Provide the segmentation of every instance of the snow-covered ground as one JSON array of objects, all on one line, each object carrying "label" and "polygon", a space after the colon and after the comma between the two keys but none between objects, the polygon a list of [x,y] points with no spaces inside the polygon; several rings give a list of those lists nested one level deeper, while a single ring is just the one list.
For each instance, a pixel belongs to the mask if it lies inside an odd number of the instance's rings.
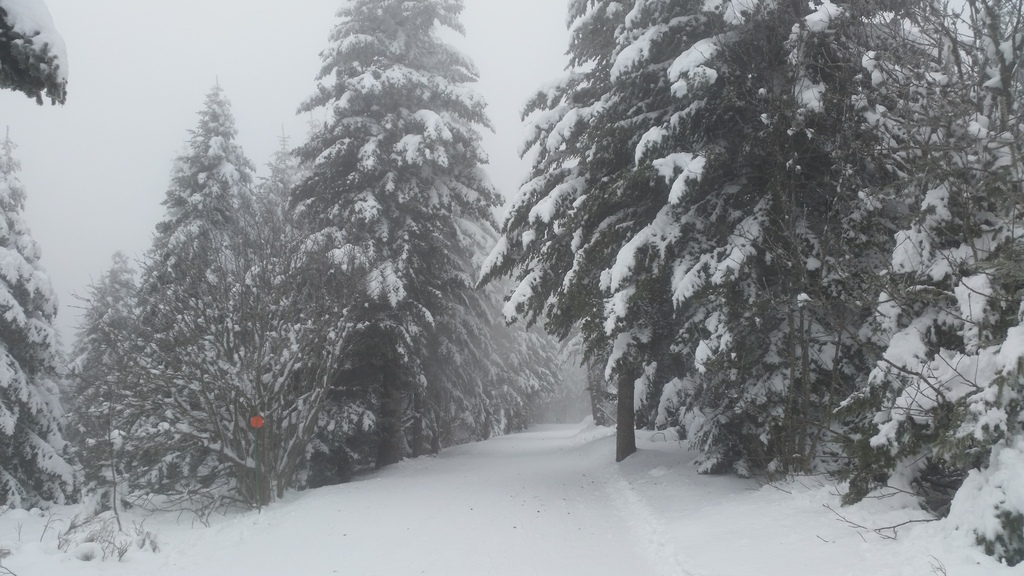
[{"label": "snow-covered ground", "polygon": [[1,565],[18,576],[130,575],[135,576],[333,575],[540,576],[664,575],[669,576],[929,576],[994,576],[1024,574],[1024,564],[1014,568],[998,565],[943,522],[909,524],[898,529],[898,539],[885,539],[869,529],[924,518],[900,497],[873,500],[852,508],[840,509],[836,488],[815,477],[764,487],[751,480],[696,475],[690,454],[663,434],[642,434],[639,453],[618,465],[611,462],[615,444],[612,430],[584,425],[539,427],[530,432],[446,450],[437,457],[408,461],[346,485],[300,493],[261,512],[212,517],[209,528],[195,523],[190,515],[164,513],[131,519],[158,536],[159,551],[131,549],[122,560],[101,560],[98,544],[71,545],[66,553],[59,551],[59,534],[75,511],[69,507],[46,513],[8,511],[0,517],[0,546],[13,552]]}]

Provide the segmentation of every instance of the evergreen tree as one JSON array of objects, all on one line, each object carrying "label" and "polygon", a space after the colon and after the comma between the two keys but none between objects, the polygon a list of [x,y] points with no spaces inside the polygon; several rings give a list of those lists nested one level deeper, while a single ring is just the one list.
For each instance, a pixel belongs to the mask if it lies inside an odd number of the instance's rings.
[{"label": "evergreen tree", "polygon": [[58,380],[58,337],[53,325],[58,303],[48,277],[39,264],[40,252],[22,216],[26,194],[17,176],[20,166],[14,155],[15,145],[8,134],[0,146],[0,258],[0,349],[0,477],[0,498],[7,505],[16,507],[33,506],[43,501],[62,502],[74,485],[73,469],[64,458],[65,448],[61,427],[63,412],[59,401]]},{"label": "evergreen tree", "polygon": [[[621,332],[621,338],[611,336],[605,329],[601,275],[616,237],[642,221],[651,204],[639,193],[630,198],[623,197],[622,174],[629,167],[628,148],[635,129],[608,110],[618,103],[613,92],[611,73],[614,62],[617,31],[623,26],[626,14],[619,2],[577,0],[570,4],[571,38],[569,73],[552,88],[538,94],[528,103],[525,115],[533,121],[526,148],[536,151],[531,177],[511,203],[502,236],[483,269],[484,282],[502,275],[517,275],[518,285],[504,308],[508,320],[521,319],[529,325],[546,316],[545,330],[564,340],[577,325],[582,332],[587,356],[606,363],[619,391],[617,459],[622,460],[635,450],[632,389],[641,359],[624,354],[625,342],[651,340],[642,330]],[[665,299],[654,297],[654,307]],[[612,340],[621,345],[613,352]]]},{"label": "evergreen tree", "polygon": [[158,493],[178,493],[224,487],[225,471],[211,445],[225,438],[207,434],[219,424],[221,406],[211,405],[210,387],[220,385],[202,372],[210,365],[226,359],[216,340],[222,328],[233,324],[221,293],[226,287],[211,286],[214,281],[228,281],[220,265],[230,260],[231,228],[237,221],[237,208],[251,193],[253,167],[236,141],[237,131],[229,103],[218,84],[208,92],[195,129],[190,130],[187,151],[176,159],[164,202],[165,218],[157,224],[156,235],[141,274],[137,331],[133,336],[132,371],[140,377],[138,400],[149,403],[144,412],[149,415],[134,432],[145,444],[134,485]]},{"label": "evergreen tree", "polygon": [[532,178],[515,201],[485,277],[516,273],[520,283],[506,311],[531,321],[546,315],[548,329],[563,337],[578,323],[592,357],[607,357],[607,375],[618,381],[619,460],[632,452],[632,425],[678,426],[705,455],[704,470],[807,469],[823,442],[835,441],[830,414],[871,357],[858,340],[860,327],[871,314],[860,282],[888,253],[884,213],[864,192],[884,181],[885,173],[873,169],[871,124],[851,107],[861,60],[857,18],[830,3],[812,9],[792,5],[745,7],[735,3],[699,4],[661,0],[637,0],[628,4],[581,0],[572,4],[572,67],[564,83],[537,96],[530,108],[535,126],[527,145],[538,149]]},{"label": "evergreen tree", "polygon": [[138,333],[136,321],[137,274],[125,255],[119,252],[113,256],[113,264],[89,290],[83,301],[84,311],[72,355],[73,360],[69,371],[66,406],[68,411],[67,438],[74,446],[76,458],[83,467],[84,490],[96,496],[100,510],[112,510],[120,523],[121,502],[129,496],[133,454],[131,448],[133,423],[144,417],[136,412],[140,403],[133,398],[140,391],[129,368],[132,364],[132,340]]},{"label": "evergreen tree", "polygon": [[436,451],[452,414],[466,414],[473,428],[481,426],[481,409],[469,407],[483,392],[471,376],[473,367],[486,365],[490,351],[465,347],[475,329],[464,322],[465,315],[483,312],[471,290],[471,271],[479,237],[491,227],[490,210],[498,200],[480,166],[485,160],[476,127],[488,125],[482,100],[466,85],[477,79],[473,64],[439,37],[441,27],[462,33],[460,0],[353,0],[342,7],[319,78],[324,83],[302,107],[302,112],[327,107],[331,116],[299,149],[300,158],[311,164],[311,174],[296,187],[292,200],[311,227],[310,246],[324,246],[338,274],[363,273],[368,280],[356,296],[362,302],[353,320],[361,345],[351,350],[342,363],[334,411],[339,422],[360,422],[353,426],[340,426],[356,435],[345,442],[351,446],[362,445],[377,467],[397,462],[407,453],[421,453],[425,445]]},{"label": "evergreen tree", "polygon": [[[254,191],[251,165],[235,140],[234,118],[219,86],[210,91],[186,153],[177,160],[165,203],[167,210],[141,274],[140,287],[128,298],[127,272],[114,268],[89,301],[78,372],[81,400],[75,421],[86,445],[81,452],[94,488],[121,494],[113,499],[161,494],[207,513],[224,501],[257,506],[281,497],[286,489],[302,485],[310,441],[317,427],[339,356],[348,342],[347,314],[336,300],[320,298],[323,293],[348,294],[350,277],[320,273],[325,267],[315,254],[302,254],[298,246],[305,241],[286,206],[288,192],[301,170],[284,150],[275,156],[270,177]],[[264,425],[256,430],[249,424],[254,416],[262,416]]]},{"label": "evergreen tree", "polygon": [[54,27],[51,17],[42,0],[0,0],[0,88],[15,90],[35,99],[42,106],[44,95],[50,99],[52,104],[65,104],[67,88],[67,60],[63,40]]},{"label": "evergreen tree", "polygon": [[157,236],[154,242],[154,257],[165,262],[172,267],[178,251],[186,248],[199,236],[212,235],[227,228],[233,221],[235,208],[240,200],[251,192],[254,167],[235,140],[237,136],[235,121],[221,87],[217,84],[206,96],[196,129],[191,130],[187,153],[176,159],[164,203],[166,214],[164,220],[157,224]]},{"label": "evergreen tree", "polygon": [[273,155],[267,166],[270,174],[261,180],[258,187],[261,196],[267,201],[286,208],[290,200],[292,191],[308,174],[308,168],[299,159],[289,145],[289,138],[283,134],[279,139],[279,148]]},{"label": "evergreen tree", "polygon": [[876,339],[885,347],[884,358],[847,405],[863,413],[862,428],[850,454],[854,455],[849,501],[856,501],[883,483],[922,495],[923,504],[937,514],[949,513],[957,527],[974,533],[987,552],[1014,564],[1024,560],[1024,509],[1007,496],[1009,472],[1022,462],[1021,345],[1021,195],[1024,170],[1020,124],[1023,96],[1019,67],[1024,53],[1024,35],[1018,2],[970,1],[961,8],[921,3],[889,29],[890,50],[871,53],[865,63],[876,87],[875,96],[864,103],[876,114],[880,128],[893,135],[888,144],[904,176],[892,196],[904,203],[908,216],[895,237],[886,287],[878,299]]},{"label": "evergreen tree", "polygon": [[683,232],[675,241],[672,288],[680,328],[674,345],[692,355],[688,372],[662,395],[662,414],[683,405],[680,417],[693,444],[705,453],[704,470],[806,471],[837,452],[846,426],[832,418],[835,410],[878,356],[861,336],[877,286],[872,280],[890,251],[893,214],[876,198],[878,190],[894,179],[877,144],[881,139],[870,119],[856,104],[863,89],[862,56],[877,15],[872,4],[834,5],[827,3],[809,7],[796,5],[762,6],[744,14],[729,4],[704,13],[718,34],[699,40],[676,57],[667,70],[674,95],[682,100],[679,115],[652,135],[652,166],[673,182],[670,196]]}]

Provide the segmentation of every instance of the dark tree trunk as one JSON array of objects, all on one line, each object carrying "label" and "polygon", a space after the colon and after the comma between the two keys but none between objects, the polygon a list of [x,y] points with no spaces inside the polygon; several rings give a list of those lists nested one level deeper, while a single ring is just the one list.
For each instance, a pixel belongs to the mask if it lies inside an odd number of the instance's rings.
[{"label": "dark tree trunk", "polygon": [[423,415],[423,403],[421,393],[415,393],[413,403],[413,415],[411,435],[411,451],[413,459],[427,454],[427,447],[425,433],[425,427]]},{"label": "dark tree trunk", "polygon": [[616,451],[616,462],[621,462],[636,451],[634,398],[635,380],[627,374],[619,376],[617,410]]},{"label": "dark tree trunk", "polygon": [[401,462],[403,456],[402,393],[398,371],[391,367],[386,366],[381,368],[381,400],[378,431],[379,437],[378,452],[376,464],[377,468]]}]

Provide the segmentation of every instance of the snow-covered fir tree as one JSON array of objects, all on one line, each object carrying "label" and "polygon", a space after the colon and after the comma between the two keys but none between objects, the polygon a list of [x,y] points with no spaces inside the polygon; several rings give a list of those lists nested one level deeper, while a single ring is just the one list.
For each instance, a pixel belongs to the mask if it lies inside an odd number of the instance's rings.
[{"label": "snow-covered fir tree", "polygon": [[894,19],[888,26],[890,49],[868,53],[864,61],[876,92],[862,104],[891,137],[887,143],[904,176],[891,196],[910,214],[895,237],[886,286],[878,298],[876,338],[885,349],[884,357],[847,405],[863,414],[863,424],[855,447],[849,499],[856,501],[882,483],[920,494],[926,507],[938,514],[949,514],[958,528],[974,534],[986,551],[1014,565],[1024,560],[1024,505],[1013,497],[1013,476],[1024,462],[1024,433],[1022,415],[1022,348],[1021,196],[1024,179],[1024,133],[1020,130],[1024,91],[1019,70],[1024,53],[1024,35],[1018,2],[969,1],[959,8],[921,3],[903,19]]},{"label": "snow-covered fir tree", "polygon": [[[217,278],[218,266],[229,258],[230,228],[236,221],[237,206],[251,193],[253,167],[236,140],[237,131],[228,100],[218,84],[207,95],[196,128],[191,130],[186,152],[175,160],[164,203],[166,217],[157,224],[155,238],[140,276],[138,333],[134,335],[134,371],[151,375],[142,381],[139,396],[154,404],[138,433],[146,438],[148,461],[139,463],[139,485],[161,494],[209,488],[224,481],[223,464],[209,446],[217,441],[206,433],[219,424],[219,408],[210,404],[209,386],[217,385],[203,374],[206,364],[226,360],[208,339],[232,319],[229,312],[211,292],[210,285]],[[204,345],[210,346],[206,359],[195,355]]]},{"label": "snow-covered fir tree", "polygon": [[[336,313],[337,301],[321,297],[325,293],[348,293],[350,277],[319,273],[326,267],[298,249],[304,240],[287,207],[288,193],[302,169],[285,150],[274,156],[270,177],[254,189],[252,167],[236,140],[235,120],[219,85],[209,93],[185,154],[176,161],[166,199],[167,215],[158,225],[154,245],[143,264],[137,291],[114,306],[112,293],[131,293],[126,272],[115,266],[90,298],[76,377],[82,397],[75,419],[87,448],[80,450],[94,488],[134,499],[153,494],[184,498],[206,510],[224,500],[256,506],[281,497],[286,489],[303,484],[308,449],[343,347],[347,344],[346,314]],[[261,416],[266,425],[257,430],[249,426],[252,416]]]},{"label": "snow-covered fir tree", "polygon": [[251,192],[254,168],[236,141],[237,130],[229,102],[218,84],[207,94],[197,127],[191,131],[187,152],[176,160],[163,204],[166,209],[165,217],[157,226],[157,236],[154,242],[154,256],[165,260],[174,261],[176,252],[185,248],[199,235],[213,234],[226,228],[232,221],[235,207],[242,197]]},{"label": "snow-covered fir tree", "polygon": [[660,392],[659,417],[671,419],[675,410],[692,443],[705,454],[704,470],[806,471],[837,453],[845,428],[832,414],[877,356],[862,338],[862,329],[872,315],[873,279],[891,249],[892,214],[872,194],[893,179],[877,151],[880,139],[869,117],[856,108],[863,87],[862,58],[877,7],[856,3],[840,7],[827,2],[815,6],[766,5],[744,12],[729,2],[699,15],[715,25],[671,61],[666,70],[680,106],[670,122],[649,133],[646,145],[639,148],[672,187],[668,194],[681,234],[674,239],[671,288],[679,328],[674,345],[689,357],[687,372]]},{"label": "snow-covered fir tree", "polygon": [[0,0],[0,88],[18,91],[34,99],[42,106],[44,95],[54,104],[66,102],[68,62],[63,39],[55,28],[50,14],[43,0]]},{"label": "snow-covered fir tree", "polygon": [[75,458],[82,467],[84,491],[94,496],[98,510],[112,510],[118,518],[122,501],[129,496],[133,455],[130,444],[132,423],[140,419],[139,409],[142,405],[135,396],[140,393],[136,380],[139,375],[131,372],[131,356],[136,350],[133,340],[138,333],[136,323],[137,272],[123,253],[117,252],[111,266],[81,299],[84,311],[73,350],[64,401],[67,411],[66,439],[74,446]]},{"label": "snow-covered fir tree", "polygon": [[[627,150],[635,132],[619,114],[633,117],[638,110],[621,110],[612,79],[617,32],[627,16],[622,3],[577,1],[570,3],[571,32],[570,69],[565,78],[551,88],[536,95],[525,110],[532,127],[525,147],[536,152],[531,178],[512,201],[502,237],[482,270],[485,281],[504,274],[517,275],[518,285],[504,309],[508,319],[522,318],[529,325],[544,315],[547,331],[563,339],[578,325],[582,331],[588,355],[606,363],[619,391],[619,425],[618,460],[635,451],[632,388],[637,378],[638,358],[617,351],[611,361],[613,339],[605,329],[601,273],[610,257],[607,253],[630,228],[646,224],[651,197],[639,190],[630,198],[624,197],[632,188],[622,185],[622,175],[632,165]],[[651,310],[667,299],[655,289],[648,300]],[[636,335],[636,340],[651,341],[650,334]],[[628,330],[622,334],[623,341],[631,336]]]},{"label": "snow-covered fir tree", "polygon": [[0,501],[12,507],[34,506],[45,501],[62,503],[74,486],[74,470],[65,459],[66,444],[61,431],[63,415],[57,383],[59,354],[58,336],[53,324],[58,306],[49,278],[40,265],[40,251],[23,218],[25,192],[18,178],[20,166],[14,155],[15,145],[8,133],[0,146],[0,301],[0,444]]},{"label": "snow-covered fir tree", "polygon": [[[295,189],[294,202],[311,227],[310,245],[329,252],[336,274],[362,273],[368,278],[358,296],[363,302],[353,318],[362,344],[346,356],[334,395],[334,416],[327,425],[334,433],[334,457],[383,465],[454,442],[484,436],[494,429],[511,429],[491,382],[503,380],[520,400],[525,396],[498,358],[500,353],[487,336],[488,297],[473,293],[475,256],[493,231],[491,212],[499,200],[482,169],[485,158],[477,129],[488,125],[483,102],[468,85],[477,79],[473,64],[440,37],[443,28],[462,33],[460,0],[354,0],[343,5],[325,57],[318,92],[302,106],[303,112],[326,108],[330,118],[298,150],[313,172]],[[505,372],[500,378],[487,374],[490,369]]]},{"label": "snow-covered fir tree", "polygon": [[271,201],[282,207],[286,207],[291,198],[292,191],[308,174],[308,167],[300,161],[289,144],[289,139],[285,134],[279,137],[279,146],[267,166],[269,173],[265,178],[261,178],[257,188],[261,195],[265,196]]},{"label": "snow-covered fir tree", "polygon": [[571,4],[571,72],[555,89],[539,94],[530,109],[534,128],[527,145],[537,150],[533,176],[517,197],[484,277],[513,273],[520,282],[505,311],[529,321],[546,315],[548,328],[564,338],[571,326],[580,325],[591,356],[604,354],[619,391],[619,459],[629,455],[634,408],[642,426],[674,426],[706,454],[704,470],[807,469],[824,443],[836,441],[830,415],[869,358],[859,342],[859,328],[871,313],[856,282],[881,261],[890,248],[878,204],[861,194],[885,179],[885,172],[871,170],[872,135],[869,123],[851,108],[861,59],[855,15],[830,3],[815,8],[638,0],[627,3],[580,0]]}]

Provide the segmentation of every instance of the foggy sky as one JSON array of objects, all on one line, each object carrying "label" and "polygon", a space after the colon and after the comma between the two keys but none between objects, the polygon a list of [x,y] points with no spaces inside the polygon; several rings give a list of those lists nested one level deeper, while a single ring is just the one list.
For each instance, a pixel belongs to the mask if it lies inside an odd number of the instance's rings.
[{"label": "foggy sky", "polygon": [[[27,191],[26,217],[61,302],[58,324],[65,347],[73,341],[78,313],[72,294],[85,294],[87,285],[109,267],[111,255],[118,250],[137,258],[149,247],[155,224],[160,220],[173,159],[182,151],[208,91],[218,81],[233,104],[241,144],[261,175],[283,132],[295,146],[305,135],[308,119],[294,114],[299,104],[313,92],[321,58],[341,0],[300,0],[286,3],[275,0],[45,0],[67,45],[70,64],[68,101],[66,107],[36,106],[33,100],[9,91],[0,92],[0,122],[9,127],[23,168],[20,177]],[[564,66],[566,0],[465,0],[466,37],[458,43],[482,71],[479,90],[487,101],[495,132],[483,134],[493,182],[506,196],[516,190],[528,167],[516,155],[523,134],[518,112],[532,92],[557,78]]]}]

